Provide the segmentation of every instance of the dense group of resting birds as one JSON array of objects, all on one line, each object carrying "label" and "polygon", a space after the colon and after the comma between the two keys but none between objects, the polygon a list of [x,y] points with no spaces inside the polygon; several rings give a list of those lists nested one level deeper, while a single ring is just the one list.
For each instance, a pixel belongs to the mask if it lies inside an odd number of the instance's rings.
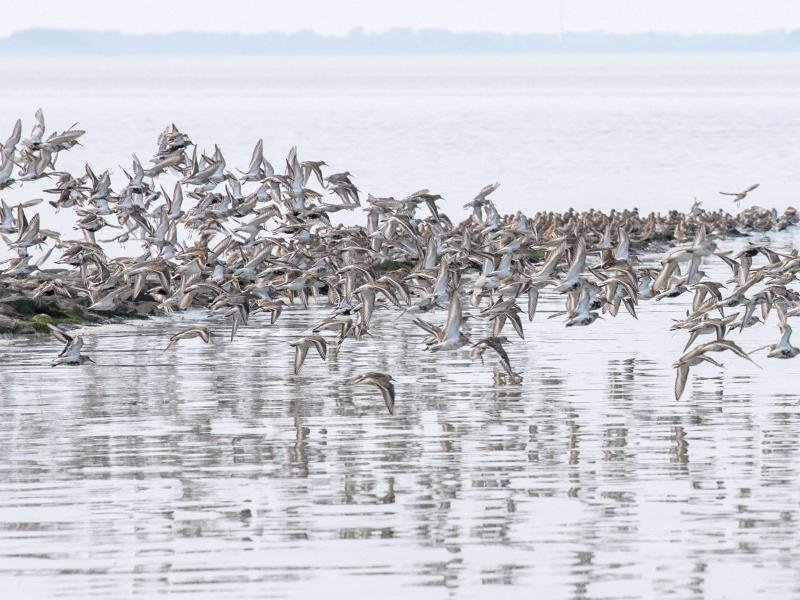
[{"label": "dense group of resting birds", "polygon": [[[0,150],[0,190],[44,178],[50,204],[58,211],[73,211],[78,239],[67,239],[43,227],[33,199],[0,208],[0,233],[11,256],[0,273],[0,288],[15,278],[36,278],[35,300],[80,299],[89,310],[117,311],[121,306],[148,305],[164,314],[199,307],[230,321],[230,341],[254,312],[267,312],[273,325],[287,307],[328,302],[331,315],[309,326],[307,335],[294,341],[294,373],[299,373],[310,349],[325,361],[329,347],[367,336],[376,310],[394,310],[423,329],[427,352],[452,352],[468,346],[474,359],[496,356],[506,380],[521,382],[505,349],[509,334],[524,338],[522,319],[534,320],[540,293],[563,296],[565,327],[588,326],[603,317],[636,316],[640,302],[692,295],[691,309],[674,326],[690,335],[685,352],[676,362],[675,398],[682,395],[691,368],[704,362],[720,366],[714,355],[727,352],[750,362],[750,355],[732,337],[776,312],[781,339],[767,349],[769,358],[793,358],[800,350],[790,344],[790,319],[800,313],[800,294],[791,288],[800,269],[798,252],[783,254],[765,244],[749,243],[737,253],[718,251],[716,239],[749,232],[782,229],[798,222],[798,213],[750,208],[734,216],[694,204],[689,212],[641,215],[638,210],[501,214],[490,197],[499,184],[488,185],[464,206],[470,215],[456,224],[439,207],[440,196],[423,189],[404,198],[363,196],[349,172],[325,173],[325,161],[303,160],[293,148],[278,169],[264,157],[260,139],[244,169],[230,169],[219,147],[207,155],[173,124],[160,133],[154,155],[145,164],[134,155],[130,171],[121,168],[124,186],[112,187],[112,173],[88,166],[79,175],[57,170],[57,157],[77,145],[84,132],[73,127],[47,135],[41,109],[29,137],[23,138],[20,120]],[[83,338],[51,325],[54,334],[65,346],[52,365],[79,365],[92,360],[82,353]],[[376,385],[392,414],[396,398],[391,374],[368,371],[346,381]],[[169,338],[165,350],[194,337],[208,343],[211,335],[207,326],[193,326]],[[723,261],[731,270],[730,282],[710,281],[702,267],[709,260]],[[365,225],[333,224],[340,211],[364,211]],[[139,254],[112,258],[104,248],[133,242],[142,248]],[[659,263],[645,264],[639,257],[656,247],[667,249]],[[425,316],[446,308],[446,320],[440,324]],[[465,320],[472,319],[470,331],[485,330],[481,339],[469,339]],[[733,195],[737,203],[755,189],[756,185]],[[166,178],[176,179],[171,191],[163,187]],[[43,269],[49,259],[60,268]]]}]

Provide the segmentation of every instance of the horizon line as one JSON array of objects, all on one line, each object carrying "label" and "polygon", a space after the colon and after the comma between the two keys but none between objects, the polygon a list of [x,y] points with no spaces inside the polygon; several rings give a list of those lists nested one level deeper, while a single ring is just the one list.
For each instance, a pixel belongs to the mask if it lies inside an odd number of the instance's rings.
[{"label": "horizon line", "polygon": [[689,37],[723,36],[728,37],[751,37],[767,35],[800,33],[800,27],[788,28],[771,28],[748,32],[736,31],[707,31],[691,32],[663,29],[647,29],[625,32],[616,32],[603,29],[565,30],[560,32],[539,30],[506,32],[488,29],[455,30],[439,27],[407,27],[401,26],[382,29],[369,29],[360,26],[356,26],[343,33],[323,33],[310,28],[302,28],[290,30],[275,29],[258,32],[244,32],[233,30],[179,29],[160,32],[127,32],[116,29],[41,27],[28,27],[14,30],[0,37],[0,42],[21,34],[37,32],[78,33],[87,34],[113,34],[130,37],[158,36],[162,37],[181,34],[212,35],[226,35],[246,37],[256,37],[264,35],[284,35],[311,34],[325,38],[345,38],[356,35],[377,36],[393,33],[441,33],[455,36],[490,35],[508,37],[541,36],[557,37],[567,35],[599,35],[613,37],[622,37],[648,35],[663,35]]}]

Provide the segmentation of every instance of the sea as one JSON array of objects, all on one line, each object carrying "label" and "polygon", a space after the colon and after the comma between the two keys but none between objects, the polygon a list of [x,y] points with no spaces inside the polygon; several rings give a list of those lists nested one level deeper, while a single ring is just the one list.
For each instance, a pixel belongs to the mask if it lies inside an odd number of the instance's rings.
[{"label": "sea", "polygon": [[[152,598],[171,594],[195,598],[637,598],[787,598],[800,596],[800,360],[772,361],[756,352],[756,365],[724,355],[724,368],[694,367],[682,400],[673,399],[674,363],[687,337],[668,328],[690,308],[689,296],[640,303],[637,320],[624,313],[583,328],[564,328],[561,298],[544,293],[536,318],[507,347],[520,383],[503,378],[495,357],[471,361],[468,349],[432,355],[423,350],[424,333],[395,311],[377,310],[369,339],[346,342],[323,361],[311,351],[299,376],[292,373],[293,341],[331,311],[321,300],[287,309],[275,326],[258,314],[230,342],[229,323],[200,311],[80,329],[96,365],[50,368],[60,344],[49,335],[0,338],[0,586],[2,598]],[[230,168],[245,169],[254,143],[263,138],[265,155],[279,171],[291,146],[303,160],[325,160],[331,172],[349,170],[362,193],[401,198],[423,187],[442,195],[441,207],[455,221],[467,215],[463,207],[486,183],[501,182],[493,198],[501,212],[638,208],[642,213],[687,210],[696,198],[706,210],[739,210],[723,192],[761,184],[746,202],[780,210],[800,202],[800,55],[661,55],[495,56],[0,58],[0,142],[19,117],[27,136],[37,107],[44,109],[48,130],[86,129],[80,145],[59,156],[56,168],[78,173],[88,161],[96,173],[109,168],[119,188],[135,154],[145,162],[155,153],[158,133],[173,122],[209,155],[218,144]],[[345,378],[367,370],[387,371],[397,380],[396,415],[389,415],[375,387],[343,385]],[[779,339],[774,313],[766,324],[733,336],[747,351]],[[167,337],[190,324],[210,323],[212,342],[186,341],[165,352]],[[71,213],[39,204],[43,225],[75,238]],[[41,196],[51,182],[32,182],[0,193],[9,204]],[[792,230],[755,236],[789,253],[800,236]],[[730,269],[715,258],[702,267],[714,278],[729,279]],[[486,324],[471,319],[471,337],[485,335]],[[739,239],[720,242],[725,250],[742,247]],[[341,217],[364,224],[363,213]]]}]

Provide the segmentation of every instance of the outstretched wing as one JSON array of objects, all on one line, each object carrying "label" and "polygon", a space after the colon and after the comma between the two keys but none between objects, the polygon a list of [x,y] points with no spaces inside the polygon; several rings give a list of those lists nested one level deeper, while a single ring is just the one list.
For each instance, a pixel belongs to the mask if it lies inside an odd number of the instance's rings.
[{"label": "outstretched wing", "polygon": [[447,322],[445,324],[443,339],[450,339],[460,336],[460,329],[463,321],[463,317],[461,309],[461,301],[457,289],[453,294],[448,312]]},{"label": "outstretched wing", "polygon": [[689,367],[685,365],[680,365],[677,369],[674,391],[675,391],[675,399],[679,400],[683,393],[688,379]]},{"label": "outstretched wing", "polygon": [[295,346],[294,367],[294,373],[295,375],[299,374],[301,368],[304,363],[309,347],[306,343],[300,343]]},{"label": "outstretched wing", "polygon": [[385,404],[390,415],[394,415],[395,397],[395,390],[393,384],[388,381],[384,382],[374,382],[380,390],[382,394]]},{"label": "outstretched wing", "polygon": [[69,335],[57,326],[50,324],[48,324],[49,329],[53,332],[54,336],[63,344],[68,345],[73,342],[73,337]]},{"label": "outstretched wing", "polygon": [[327,351],[327,344],[325,340],[322,336],[311,336],[306,339],[313,344],[320,357],[324,360],[326,359]]}]

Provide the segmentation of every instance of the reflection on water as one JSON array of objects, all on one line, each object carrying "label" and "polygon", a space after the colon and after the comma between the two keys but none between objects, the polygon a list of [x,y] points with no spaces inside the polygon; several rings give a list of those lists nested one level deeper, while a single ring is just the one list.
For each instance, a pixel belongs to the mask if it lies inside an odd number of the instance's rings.
[{"label": "reflection on water", "polygon": [[[532,590],[548,598],[728,597],[786,597],[799,594],[800,396],[795,385],[800,361],[761,361],[764,371],[732,359],[723,371],[708,366],[695,369],[682,401],[674,402],[672,364],[686,338],[666,332],[671,320],[683,314],[687,298],[645,305],[637,322],[626,316],[577,331],[547,317],[559,300],[548,296],[525,338],[508,346],[513,366],[525,376],[521,386],[496,380],[491,359],[483,366],[469,359],[468,350],[427,356],[421,349],[422,332],[390,311],[378,311],[371,340],[347,342],[324,363],[311,353],[300,376],[292,376],[292,349],[286,344],[328,308],[287,311],[275,327],[256,315],[231,345],[224,322],[215,322],[210,346],[190,341],[164,353],[167,337],[203,313],[86,330],[87,350],[99,364],[50,369],[49,361],[60,345],[48,336],[2,340],[0,347],[0,578],[10,597],[122,597],[184,591],[195,597],[318,597],[331,594],[401,598],[529,597]],[[390,417],[374,387],[341,385],[346,377],[365,370],[386,370],[397,379],[397,415]],[[774,340],[775,327],[747,329],[739,341],[748,349]]]}]

